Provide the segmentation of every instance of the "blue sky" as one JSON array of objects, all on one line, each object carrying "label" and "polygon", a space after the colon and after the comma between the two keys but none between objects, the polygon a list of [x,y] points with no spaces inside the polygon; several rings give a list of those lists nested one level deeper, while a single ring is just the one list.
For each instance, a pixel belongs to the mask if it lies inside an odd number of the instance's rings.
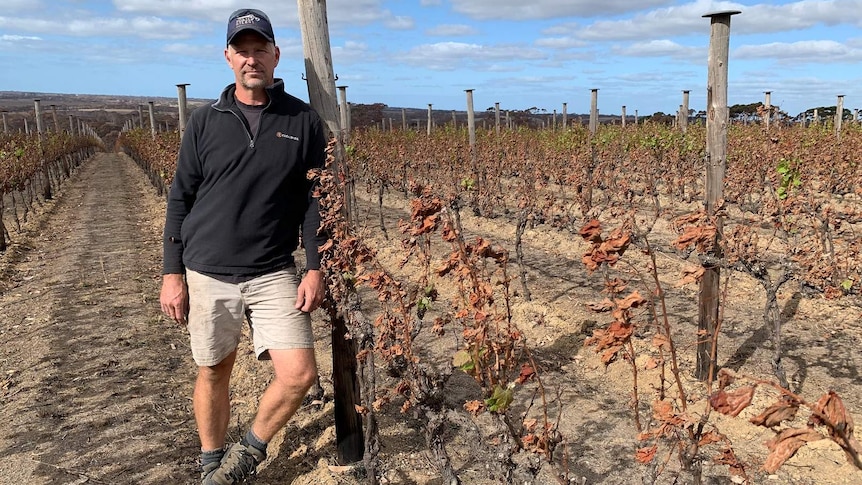
[{"label": "blue sky", "polygon": [[[474,89],[474,106],[481,111],[500,101],[502,109],[536,108],[560,112],[565,101],[569,113],[589,113],[591,90],[597,87],[599,112],[617,115],[625,104],[628,115],[675,111],[682,101],[682,90],[690,90],[690,109],[705,109],[709,21],[701,15],[720,10],[742,10],[731,21],[729,73],[729,104],[764,101],[764,91],[772,91],[771,101],[793,116],[810,107],[834,106],[838,95],[843,93],[845,108],[862,108],[862,0],[745,1],[741,2],[650,0],[327,0],[334,68],[352,103],[381,102],[394,107],[466,109],[465,89]],[[234,1],[230,0],[2,0],[0,27],[0,91],[161,96],[175,97],[177,83],[189,83],[189,98],[214,98],[233,78],[223,58],[226,18],[235,8],[252,7],[265,11],[273,21],[282,59],[276,72],[293,94],[307,100],[302,49],[296,3],[291,0]]]}]

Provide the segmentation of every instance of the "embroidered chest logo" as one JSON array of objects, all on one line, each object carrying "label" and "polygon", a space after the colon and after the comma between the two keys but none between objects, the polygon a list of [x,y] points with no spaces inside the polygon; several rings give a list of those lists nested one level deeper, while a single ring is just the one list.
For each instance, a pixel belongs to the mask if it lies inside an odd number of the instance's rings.
[{"label": "embroidered chest logo", "polygon": [[283,133],[279,131],[279,132],[276,133],[276,137],[279,138],[286,138],[295,141],[299,141],[299,138],[295,136],[284,133]]}]

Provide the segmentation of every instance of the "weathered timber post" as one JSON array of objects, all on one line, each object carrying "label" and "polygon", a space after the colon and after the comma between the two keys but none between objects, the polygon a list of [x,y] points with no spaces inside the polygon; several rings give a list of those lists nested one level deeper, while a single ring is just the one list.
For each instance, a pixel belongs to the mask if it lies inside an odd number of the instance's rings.
[{"label": "weathered timber post", "polygon": [[565,131],[568,127],[567,106],[567,103],[565,102],[563,103],[562,104],[562,127]]},{"label": "weathered timber post", "polygon": [[427,136],[430,136],[432,132],[432,104],[430,103],[428,104],[427,115]]},{"label": "weathered timber post", "polygon": [[819,111],[816,107],[813,111],[813,118],[812,123],[815,125],[819,125]]},{"label": "weathered timber post", "polygon": [[452,124],[453,128],[457,128],[457,122],[456,111],[454,110],[451,111]]},{"label": "weathered timber post", "polygon": [[589,125],[589,129],[591,136],[595,135],[597,130],[598,120],[597,99],[597,95],[598,89],[594,87],[591,91],[591,107]]},{"label": "weathered timber post", "polygon": [[765,116],[763,121],[765,126],[766,130],[769,131],[771,122],[771,115],[772,111],[771,102],[771,91],[764,91],[765,97],[764,104]]},{"label": "weathered timber post", "polygon": [[2,111],[2,116],[3,132],[4,134],[8,133],[8,128],[7,113],[6,111]]},{"label": "weathered timber post", "polygon": [[401,112],[402,118],[402,131],[407,131],[407,124],[406,109],[402,108]]},{"label": "weathered timber post", "polygon": [[717,337],[715,333],[719,322],[720,266],[718,262],[722,256],[719,239],[723,229],[723,219],[715,213],[722,198],[726,168],[727,134],[729,115],[727,87],[728,79],[729,37],[731,16],[742,12],[736,11],[723,11],[704,15],[703,18],[710,18],[711,28],[708,61],[706,182],[705,206],[708,217],[715,217],[716,237],[712,249],[703,259],[704,274],[700,282],[697,346],[696,377],[701,380],[712,379],[717,357]]},{"label": "weathered timber post", "polygon": [[43,115],[41,107],[41,103],[39,99],[34,99],[34,108],[36,120],[36,126],[38,139],[39,153],[41,160],[43,180],[42,181],[42,186],[43,196],[46,201],[52,198],[52,192],[50,174],[48,162],[44,157],[43,148],[43,144],[45,129],[43,125]]},{"label": "weathered timber post", "polygon": [[557,112],[555,108],[553,111],[552,125],[551,123],[552,132],[557,130]]},{"label": "weathered timber post", "polygon": [[858,114],[859,110],[857,109],[853,109],[853,115],[852,121],[853,119],[854,124],[858,122]]},{"label": "weathered timber post", "polygon": [[43,123],[42,116],[41,103],[39,99],[34,99],[34,107],[36,122],[37,135],[41,138],[43,134]]},{"label": "weathered timber post", "polygon": [[183,135],[186,127],[187,115],[187,108],[186,87],[190,84],[177,84],[178,96],[178,127],[181,139]]},{"label": "weathered timber post", "polygon": [[[325,0],[297,0],[301,28],[310,105],[321,117],[330,133],[336,140],[335,160],[337,172],[345,170],[342,131],[340,127]],[[361,402],[357,377],[356,342],[350,335],[344,310],[329,314],[332,321],[331,339],[332,343],[336,438],[339,464],[355,463],[363,459],[364,447],[362,420],[357,408]],[[351,216],[348,209],[345,216],[349,221]],[[344,194],[345,200],[349,200],[348,194]]]},{"label": "weathered timber post", "polygon": [[73,115],[69,114],[68,116],[69,126],[69,134],[73,136],[75,135],[75,125]]},{"label": "weathered timber post", "polygon": [[621,125],[622,127],[626,127],[627,121],[626,109],[626,105],[622,105],[621,110]]},{"label": "weathered timber post", "polygon": [[476,146],[476,136],[475,117],[473,101],[473,89],[466,89],[467,119],[472,168],[474,180],[478,182],[478,178],[476,162],[477,162]]},{"label": "weathered timber post", "polygon": [[[501,126],[500,128],[501,119],[500,104],[499,102],[495,102],[495,127],[496,135],[498,135],[499,137]],[[4,125],[5,123],[5,116],[4,118]]]},{"label": "weathered timber post", "polygon": [[341,124],[343,142],[345,145],[349,143],[351,127],[350,119],[349,106],[347,99],[346,91],[348,86],[338,86],[337,89],[338,89],[340,98],[339,109]]},{"label": "weathered timber post", "polygon": [[638,111],[636,108],[634,117],[635,119],[635,124],[637,127],[639,120],[638,115]]},{"label": "weathered timber post", "polygon": [[689,113],[689,90],[683,90],[683,102],[680,109],[680,129],[684,134],[687,130]]},{"label": "weathered timber post", "polygon": [[24,133],[28,135],[28,137],[31,133],[31,130],[29,125],[29,121],[27,117],[25,116],[23,120],[24,122]]},{"label": "weathered timber post", "polygon": [[144,105],[140,104],[139,103],[138,108],[138,112],[139,128],[142,129],[144,128],[143,106]]},{"label": "weathered timber post", "polygon": [[51,104],[50,107],[52,112],[52,116],[54,125],[54,130],[55,134],[60,132],[60,128],[58,118],[56,106],[56,105]]},{"label": "weathered timber post", "polygon": [[149,121],[150,122],[151,134],[152,139],[155,139],[156,135],[156,127],[154,111],[154,101],[148,101]]},{"label": "weathered timber post", "polygon": [[837,100],[835,118],[835,127],[836,136],[839,140],[841,135],[841,130],[843,122],[844,100],[844,95],[838,95]]}]

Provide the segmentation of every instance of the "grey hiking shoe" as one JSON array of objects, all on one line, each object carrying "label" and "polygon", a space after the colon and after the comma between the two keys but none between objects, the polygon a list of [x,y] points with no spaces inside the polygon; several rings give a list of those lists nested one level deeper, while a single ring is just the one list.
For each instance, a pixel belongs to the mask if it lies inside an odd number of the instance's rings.
[{"label": "grey hiking shoe", "polygon": [[254,476],[257,466],[266,459],[266,454],[255,448],[247,444],[240,442],[232,445],[228,448],[218,467],[207,479],[210,482],[204,481],[204,485],[230,485],[243,483],[248,478]]},{"label": "grey hiking shoe", "polygon": [[208,464],[201,467],[201,475],[202,485],[217,485],[212,479],[212,477],[220,466],[220,462],[213,462]]}]

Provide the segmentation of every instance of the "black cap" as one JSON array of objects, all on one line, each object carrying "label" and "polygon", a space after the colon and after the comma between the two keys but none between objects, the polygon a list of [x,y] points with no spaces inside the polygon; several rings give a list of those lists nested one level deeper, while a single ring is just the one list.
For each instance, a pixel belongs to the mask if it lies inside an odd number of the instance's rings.
[{"label": "black cap", "polygon": [[245,30],[252,30],[258,33],[264,37],[269,41],[274,43],[274,33],[268,16],[260,10],[252,9],[240,9],[235,11],[230,15],[227,30],[227,44],[229,45],[234,37],[239,33]]}]

